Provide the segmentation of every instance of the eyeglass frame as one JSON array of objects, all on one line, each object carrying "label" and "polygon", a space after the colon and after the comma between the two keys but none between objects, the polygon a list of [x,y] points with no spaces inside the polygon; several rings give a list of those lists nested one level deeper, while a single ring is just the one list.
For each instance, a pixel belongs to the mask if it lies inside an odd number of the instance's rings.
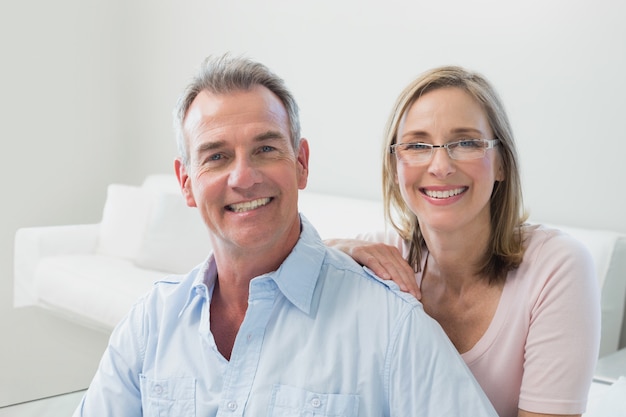
[{"label": "eyeglass frame", "polygon": [[[397,153],[396,148],[403,145],[424,145],[430,149],[430,154],[428,158],[417,163],[424,163],[430,161],[434,154],[435,149],[440,148],[445,148],[449,157],[454,160],[473,160],[482,158],[486,153],[486,151],[496,147],[500,142],[499,138],[489,139],[463,139],[441,145],[436,145],[420,142],[406,142],[393,144],[389,146],[389,152],[396,155],[396,159],[401,162],[405,162],[399,158],[399,154]],[[487,145],[483,147],[483,155],[475,158],[464,159],[454,158],[451,154],[450,145],[457,145],[462,142],[466,142],[468,141],[486,143]]]}]

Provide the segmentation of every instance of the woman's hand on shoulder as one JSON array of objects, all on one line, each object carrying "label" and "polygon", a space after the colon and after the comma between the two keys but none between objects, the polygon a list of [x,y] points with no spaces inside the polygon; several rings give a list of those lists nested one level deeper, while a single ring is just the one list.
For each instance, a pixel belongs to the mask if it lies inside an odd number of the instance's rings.
[{"label": "woman's hand on shoulder", "polygon": [[324,242],[329,246],[336,248],[347,254],[360,264],[367,267],[381,278],[387,280],[391,279],[397,284],[402,291],[410,293],[418,299],[421,299],[421,292],[416,282],[414,270],[402,256],[401,252],[395,246],[354,239],[329,239]]}]

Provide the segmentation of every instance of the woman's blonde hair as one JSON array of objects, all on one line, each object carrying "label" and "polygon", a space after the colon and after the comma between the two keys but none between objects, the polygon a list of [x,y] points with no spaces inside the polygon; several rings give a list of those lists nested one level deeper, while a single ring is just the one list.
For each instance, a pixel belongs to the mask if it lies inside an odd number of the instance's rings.
[{"label": "woman's blonde hair", "polygon": [[390,146],[396,143],[400,121],[410,106],[424,94],[440,88],[453,87],[461,89],[470,95],[483,107],[495,138],[499,139],[501,145],[496,148],[501,155],[502,167],[505,179],[495,183],[490,202],[491,224],[491,233],[487,249],[479,265],[478,273],[488,278],[490,284],[505,279],[507,271],[519,266],[522,260],[524,251],[521,227],[526,218],[523,206],[522,192],[516,147],[511,127],[503,105],[496,91],[486,79],[481,75],[456,66],[446,66],[432,69],[424,73],[407,86],[398,97],[385,128],[382,178],[385,218],[409,244],[409,262],[416,271],[420,270],[422,252],[425,242],[418,223],[416,214],[412,212],[403,199],[398,185],[395,180],[397,164],[395,155],[390,152]]}]

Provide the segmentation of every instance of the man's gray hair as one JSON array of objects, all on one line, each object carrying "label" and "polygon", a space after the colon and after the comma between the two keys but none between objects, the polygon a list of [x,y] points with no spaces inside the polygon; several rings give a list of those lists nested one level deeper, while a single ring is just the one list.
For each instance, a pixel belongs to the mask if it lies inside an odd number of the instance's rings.
[{"label": "man's gray hair", "polygon": [[226,54],[221,56],[209,56],[202,63],[196,75],[185,89],[177,102],[174,112],[174,127],[176,136],[178,151],[183,163],[188,167],[189,159],[189,153],[188,142],[185,137],[183,127],[184,120],[187,112],[192,103],[200,92],[205,91],[215,94],[225,94],[237,91],[247,91],[258,85],[266,87],[280,99],[286,110],[290,126],[290,132],[293,149],[297,152],[300,141],[300,123],[298,106],[293,96],[286,86],[283,80],[262,64],[243,57],[234,57]]}]

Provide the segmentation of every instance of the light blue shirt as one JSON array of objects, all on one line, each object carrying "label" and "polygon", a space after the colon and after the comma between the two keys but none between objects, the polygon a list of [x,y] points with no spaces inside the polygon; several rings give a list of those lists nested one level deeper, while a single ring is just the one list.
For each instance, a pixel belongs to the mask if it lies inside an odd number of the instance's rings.
[{"label": "light blue shirt", "polygon": [[102,417],[141,416],[179,417],[192,416],[368,416],[429,417],[446,416],[497,417],[491,405],[439,325],[425,314],[420,303],[412,297],[397,290],[396,284],[383,282],[369,273],[344,254],[324,246],[316,230],[302,217],[302,233],[296,246],[278,270],[255,278],[250,283],[248,310],[239,330],[229,362],[219,353],[210,330],[210,300],[217,273],[212,257],[185,276],[168,278],[155,284],[151,292],[139,301],[115,329],[95,377],[74,416]]}]

